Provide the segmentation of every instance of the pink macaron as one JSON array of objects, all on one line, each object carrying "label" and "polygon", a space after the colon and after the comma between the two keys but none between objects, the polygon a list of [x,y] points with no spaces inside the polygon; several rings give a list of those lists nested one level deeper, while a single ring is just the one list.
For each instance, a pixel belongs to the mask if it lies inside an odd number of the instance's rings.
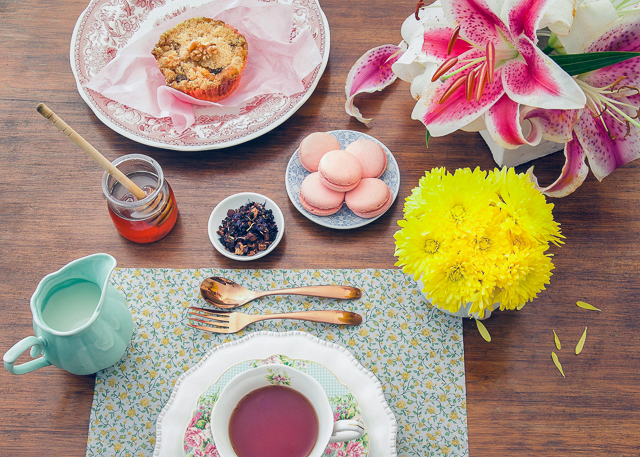
[{"label": "pink macaron", "polygon": [[318,171],[318,164],[323,155],[329,151],[341,149],[340,145],[336,138],[329,134],[324,132],[316,132],[309,135],[302,140],[298,152],[299,159],[303,167],[310,172],[314,172]]},{"label": "pink macaron", "polygon": [[312,214],[320,216],[327,216],[336,213],[342,207],[345,195],[344,192],[337,192],[326,187],[321,181],[319,173],[318,172],[308,175],[302,182],[299,194],[300,202],[305,209]]},{"label": "pink macaron", "polygon": [[385,182],[376,178],[363,178],[355,189],[346,193],[345,198],[345,202],[354,214],[363,218],[370,218],[378,216],[384,213],[392,204],[393,198],[391,191]]},{"label": "pink macaron", "polygon": [[321,159],[318,166],[318,171],[323,184],[334,191],[342,192],[346,192],[355,188],[360,181],[362,173],[362,167],[358,159],[353,155],[345,151],[339,150],[327,152]]},{"label": "pink macaron", "polygon": [[352,154],[360,161],[362,168],[362,178],[379,178],[385,171],[387,164],[387,157],[385,152],[381,146],[373,141],[365,139],[360,139],[349,144],[344,150]]}]

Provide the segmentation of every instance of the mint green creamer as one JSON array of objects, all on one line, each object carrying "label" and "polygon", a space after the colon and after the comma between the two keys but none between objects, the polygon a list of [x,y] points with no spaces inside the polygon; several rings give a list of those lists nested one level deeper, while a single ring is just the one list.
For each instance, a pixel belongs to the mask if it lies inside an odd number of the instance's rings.
[{"label": "mint green creamer", "polygon": [[[3,358],[6,369],[13,374],[23,374],[49,365],[53,365],[74,374],[84,375],[91,374],[115,364],[124,355],[133,333],[133,320],[126,301],[122,294],[108,282],[117,261],[109,254],[94,254],[74,261],[59,270],[44,277],[36,288],[30,302],[35,336],[29,336],[21,340],[5,353]],[[30,355],[38,358],[18,365],[14,365],[21,354],[31,348]]]}]

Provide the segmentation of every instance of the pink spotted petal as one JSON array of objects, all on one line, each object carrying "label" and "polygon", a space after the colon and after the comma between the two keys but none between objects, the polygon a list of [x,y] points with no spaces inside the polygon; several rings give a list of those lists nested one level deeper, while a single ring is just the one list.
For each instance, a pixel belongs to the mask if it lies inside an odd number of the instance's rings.
[{"label": "pink spotted petal", "polygon": [[579,114],[579,110],[549,110],[531,107],[523,107],[521,110],[521,117],[524,119],[536,119],[539,123],[542,129],[542,138],[546,140],[561,143],[566,143],[572,140],[573,136],[573,128],[578,119]]},{"label": "pink spotted petal", "polygon": [[462,39],[457,39],[450,55],[447,54],[447,50],[450,39],[453,32],[453,29],[449,27],[442,27],[438,28],[432,28],[425,30],[422,51],[426,56],[438,61],[443,62],[448,58],[454,56],[459,56],[473,47],[466,41]]},{"label": "pink spotted petal", "polygon": [[578,140],[574,139],[565,145],[565,156],[566,160],[562,170],[561,175],[555,182],[545,188],[541,188],[538,184],[537,178],[533,174],[533,166],[528,171],[529,175],[540,191],[546,195],[552,197],[563,197],[572,193],[583,183],[587,176],[589,168],[585,163],[585,153]]},{"label": "pink spotted petal", "polygon": [[515,149],[522,145],[527,144],[534,146],[540,143],[542,136],[542,130],[536,118],[527,122],[530,127],[527,137],[523,134],[519,105],[513,101],[505,94],[486,112],[484,117],[487,129],[492,138],[499,145],[507,149]]},{"label": "pink spotted petal", "polygon": [[541,20],[548,9],[556,0],[507,0],[503,6],[503,10],[508,16],[508,25],[512,36],[516,37],[523,34],[536,44],[537,40],[536,32],[539,27]]},{"label": "pink spotted petal", "polygon": [[579,109],[584,107],[586,103],[586,98],[582,90],[571,76],[565,72],[536,46],[531,40],[524,36],[520,36],[514,44],[522,56],[506,61],[502,77],[505,90],[511,99],[523,105],[551,109]]},{"label": "pink spotted petal", "polygon": [[[574,129],[575,134],[584,149],[588,159],[591,170],[598,180],[601,180],[617,168],[636,159],[640,158],[640,129],[632,126],[629,135],[625,137],[627,130],[626,125],[616,120],[607,112],[599,118],[593,117],[588,110],[583,110]],[[605,124],[610,131],[615,140],[611,139],[605,128]],[[625,98],[619,99],[625,103]]]},{"label": "pink spotted petal", "polygon": [[445,14],[450,24],[461,27],[460,32],[460,37],[464,38],[473,43],[483,45],[490,40],[495,43],[502,42],[505,38],[510,36],[509,32],[503,21],[499,17],[502,5],[502,0],[457,0],[455,1],[445,1],[442,6]]},{"label": "pink spotted petal", "polygon": [[582,51],[583,52],[616,51],[621,51],[636,52],[640,50],[640,9],[635,10],[626,14],[618,20],[611,24],[605,32],[594,38],[591,42],[586,44]]},{"label": "pink spotted petal", "polygon": [[[640,52],[640,9],[624,16],[614,23],[603,33],[585,46],[585,52],[617,51]],[[640,85],[640,58],[636,57],[580,76],[580,78],[592,86],[599,88],[610,85],[624,75],[625,79],[619,83],[639,87]]]},{"label": "pink spotted petal", "polygon": [[384,45],[371,49],[358,59],[348,74],[346,82],[345,91],[347,98],[345,105],[345,109],[347,113],[367,125],[372,120],[363,117],[358,109],[354,104],[354,100],[355,96],[361,93],[371,93],[382,90],[396,80],[396,76],[391,69],[391,67],[402,53],[402,48],[394,45]]},{"label": "pink spotted petal", "polygon": [[[423,122],[432,136],[437,137],[449,134],[467,125],[483,114],[501,98],[504,93],[501,77],[502,68],[498,68],[495,74],[494,82],[486,85],[480,102],[473,99],[469,102],[466,100],[464,87],[461,88],[442,104],[438,103],[455,78],[451,78],[443,83],[439,80],[427,86],[412,113],[412,118]],[[462,55],[461,60],[471,59],[484,54],[484,50],[473,49]],[[465,64],[458,63],[451,71],[461,67]],[[463,75],[469,72],[469,69],[458,74]]]}]

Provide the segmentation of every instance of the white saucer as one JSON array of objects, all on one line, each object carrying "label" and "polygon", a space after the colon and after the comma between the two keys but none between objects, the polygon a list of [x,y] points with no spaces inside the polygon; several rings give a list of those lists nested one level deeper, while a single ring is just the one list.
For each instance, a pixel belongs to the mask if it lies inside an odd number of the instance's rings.
[{"label": "white saucer", "polygon": [[281,354],[293,359],[310,360],[322,365],[332,372],[340,382],[354,395],[362,413],[362,419],[367,426],[369,438],[369,457],[393,457],[397,456],[396,445],[397,422],[394,415],[385,399],[380,381],[370,372],[364,368],[346,348],[323,340],[303,332],[256,332],[238,340],[218,346],[209,351],[198,364],[178,378],[171,396],[159,416],[156,428],[156,443],[153,457],[173,457],[182,455],[183,438],[186,423],[191,419],[192,413],[200,395],[231,367],[246,360],[263,359],[275,354]]},{"label": "white saucer", "polygon": [[[230,368],[198,398],[197,404],[185,429],[183,443],[183,457],[192,457],[199,455],[215,454],[212,448],[215,444],[210,428],[210,416],[214,405],[218,399],[219,394],[232,379],[239,374],[262,365],[287,365],[311,376],[321,385],[327,396],[337,420],[354,418],[366,425],[362,420],[360,408],[352,393],[345,387],[329,369],[315,362],[308,360],[291,359],[277,354],[266,359],[258,360],[251,360],[239,363]],[[369,448],[368,432],[356,441],[351,441],[333,445],[330,452],[347,457],[367,457]]]}]

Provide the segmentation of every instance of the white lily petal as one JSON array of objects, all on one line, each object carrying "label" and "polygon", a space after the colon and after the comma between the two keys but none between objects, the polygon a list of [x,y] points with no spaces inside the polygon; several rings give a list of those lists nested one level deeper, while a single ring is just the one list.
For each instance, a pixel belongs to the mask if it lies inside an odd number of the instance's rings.
[{"label": "white lily petal", "polygon": [[423,73],[425,69],[425,65],[422,50],[423,41],[421,36],[420,38],[414,38],[409,44],[408,48],[392,66],[392,71],[401,79],[408,82],[412,82],[415,77]]},{"label": "white lily petal", "polygon": [[423,33],[426,27],[447,25],[441,5],[440,7],[440,1],[438,1],[428,7],[424,8],[419,11],[420,20],[415,20],[415,13],[406,18],[401,27],[401,36],[407,43],[415,37],[416,33],[421,34]]},{"label": "white lily petal", "polygon": [[476,119],[460,129],[466,132],[476,132],[484,130],[486,130],[486,124],[484,118],[484,116],[481,116]]},{"label": "white lily petal", "polygon": [[423,73],[415,77],[411,83],[411,88],[410,88],[412,97],[417,100],[424,92],[428,85],[432,83],[431,80],[436,71],[438,67],[438,64],[432,63],[427,63],[423,68]]},{"label": "white lily petal", "polygon": [[546,12],[541,21],[539,27],[542,28],[549,27],[556,35],[563,36],[568,35],[571,29],[577,9],[583,2],[583,0],[556,0]]},{"label": "white lily petal", "polygon": [[[588,42],[608,25],[618,19],[617,11],[610,0],[597,0],[590,2],[585,2],[576,9],[576,15],[570,32],[567,36],[559,36],[561,42],[568,53],[576,53],[580,52],[583,45]],[[552,25],[551,30],[560,35],[559,30],[557,32]]]}]

